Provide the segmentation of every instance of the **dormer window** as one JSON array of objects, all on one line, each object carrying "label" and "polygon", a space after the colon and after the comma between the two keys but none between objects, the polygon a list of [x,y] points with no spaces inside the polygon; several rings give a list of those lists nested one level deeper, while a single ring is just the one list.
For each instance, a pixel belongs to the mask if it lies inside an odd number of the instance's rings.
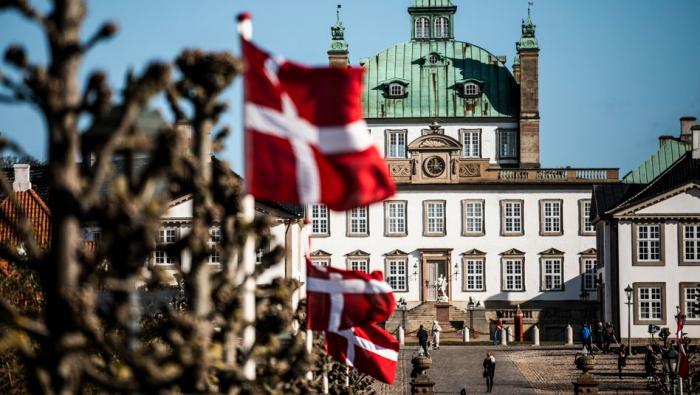
[{"label": "dormer window", "polygon": [[429,64],[433,65],[437,64],[440,58],[439,59],[439,55],[433,53],[428,56],[428,60]]},{"label": "dormer window", "polygon": [[398,97],[403,96],[404,92],[404,88],[402,84],[394,83],[389,85],[389,96],[392,97]]},{"label": "dormer window", "polygon": [[476,83],[467,83],[463,85],[463,95],[471,97],[478,96],[480,92],[479,87]]},{"label": "dormer window", "polygon": [[382,86],[384,91],[384,97],[394,99],[400,98],[404,98],[408,96],[407,88],[409,81],[396,78],[387,80],[380,83],[380,86]]},{"label": "dormer window", "polygon": [[450,34],[449,23],[449,19],[445,17],[439,17],[435,19],[435,38],[449,38]]},{"label": "dormer window", "polygon": [[415,19],[415,38],[430,38],[430,23],[428,18],[423,17]]}]

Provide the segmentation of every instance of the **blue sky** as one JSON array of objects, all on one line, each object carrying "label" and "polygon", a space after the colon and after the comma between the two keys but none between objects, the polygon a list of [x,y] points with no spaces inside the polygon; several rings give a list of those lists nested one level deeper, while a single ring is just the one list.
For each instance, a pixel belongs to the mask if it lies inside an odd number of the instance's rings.
[{"label": "blue sky", "polygon": [[[540,64],[541,160],[543,167],[619,167],[622,176],[657,150],[659,134],[679,135],[679,118],[686,115],[700,117],[700,0],[659,1],[655,0],[537,0],[531,11],[541,49]],[[103,69],[109,74],[111,85],[118,91],[128,69],[140,70],[151,59],[170,61],[184,48],[198,47],[208,50],[239,52],[234,16],[245,9],[254,15],[255,40],[263,47],[297,61],[318,65],[327,63],[327,50],[338,1],[324,0],[198,0],[100,1],[88,1],[89,11],[84,30],[85,37],[107,19],[115,19],[122,29],[114,39],[99,46],[86,57],[82,70]],[[414,0],[344,0],[341,14],[353,65],[389,46],[410,40],[410,21],[406,10]],[[520,36],[520,25],[527,12],[527,0],[453,0],[458,9],[455,19],[455,39],[480,46],[497,55],[506,55],[510,67],[515,53],[514,43]],[[42,159],[46,157],[46,132],[42,119],[28,106],[0,106],[0,132],[19,141],[29,153]],[[46,59],[46,45],[38,29],[29,22],[13,14],[0,14],[0,49],[13,42],[19,42],[29,49],[31,60],[41,62]],[[225,96],[232,109],[221,122],[231,126],[234,132],[223,155],[239,172],[241,167],[240,78]],[[42,9],[49,8],[45,0],[32,0]],[[5,64],[0,69],[9,72]]]}]

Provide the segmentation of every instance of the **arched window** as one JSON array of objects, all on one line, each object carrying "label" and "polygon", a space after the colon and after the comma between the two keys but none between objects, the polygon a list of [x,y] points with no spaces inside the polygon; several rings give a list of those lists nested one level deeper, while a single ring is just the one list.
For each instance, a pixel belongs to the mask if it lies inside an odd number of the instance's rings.
[{"label": "arched window", "polygon": [[428,58],[428,60],[429,64],[433,65],[437,64],[439,60],[439,56],[436,54],[430,54]]},{"label": "arched window", "polygon": [[438,38],[448,38],[449,36],[449,22],[448,18],[444,17],[439,17],[435,19],[435,37]]},{"label": "arched window", "polygon": [[477,84],[473,83],[465,83],[463,87],[464,91],[463,91],[465,96],[477,96],[479,93],[479,87]]},{"label": "arched window", "polygon": [[392,97],[398,97],[403,96],[404,92],[404,88],[402,84],[394,83],[389,85],[389,96]]},{"label": "arched window", "polygon": [[415,38],[430,38],[429,18],[421,17],[416,19],[415,24]]}]

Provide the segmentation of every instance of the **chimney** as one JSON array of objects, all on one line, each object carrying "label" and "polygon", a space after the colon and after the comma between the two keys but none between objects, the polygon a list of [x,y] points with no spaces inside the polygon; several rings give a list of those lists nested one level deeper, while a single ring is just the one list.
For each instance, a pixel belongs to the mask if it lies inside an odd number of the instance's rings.
[{"label": "chimney", "polygon": [[675,138],[674,136],[670,135],[663,135],[659,136],[659,148],[663,147],[665,145],[670,141],[674,140]]},{"label": "chimney", "polygon": [[691,127],[695,125],[697,119],[694,117],[687,116],[680,118],[681,127],[681,131],[680,140],[683,142],[690,143],[692,140]]},{"label": "chimney", "polygon": [[700,159],[700,125],[695,125],[690,128],[692,140],[692,158],[695,159]]},{"label": "chimney", "polygon": [[14,164],[14,175],[13,190],[16,192],[23,192],[28,190],[32,188],[30,180],[30,164]]}]

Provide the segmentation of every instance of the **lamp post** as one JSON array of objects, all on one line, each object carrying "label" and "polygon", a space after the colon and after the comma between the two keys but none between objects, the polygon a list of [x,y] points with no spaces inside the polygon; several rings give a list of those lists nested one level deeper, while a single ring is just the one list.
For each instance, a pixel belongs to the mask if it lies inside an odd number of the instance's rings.
[{"label": "lamp post", "polygon": [[627,355],[631,355],[631,314],[632,298],[633,290],[629,284],[628,285],[625,290],[627,301],[626,303],[628,307],[628,350]]},{"label": "lamp post", "polygon": [[475,305],[476,304],[472,301],[474,300],[470,300],[468,304],[468,308],[470,315],[470,328],[469,326],[470,331],[473,331],[473,313]]},{"label": "lamp post", "polygon": [[673,391],[675,395],[675,385],[676,373],[678,358],[678,353],[672,346],[664,357],[663,361],[669,376],[670,385],[669,392]]},{"label": "lamp post", "polygon": [[583,306],[584,313],[584,317],[585,321],[589,321],[589,313],[587,308],[587,304],[590,296],[590,293],[584,289],[582,291],[579,296]]}]

